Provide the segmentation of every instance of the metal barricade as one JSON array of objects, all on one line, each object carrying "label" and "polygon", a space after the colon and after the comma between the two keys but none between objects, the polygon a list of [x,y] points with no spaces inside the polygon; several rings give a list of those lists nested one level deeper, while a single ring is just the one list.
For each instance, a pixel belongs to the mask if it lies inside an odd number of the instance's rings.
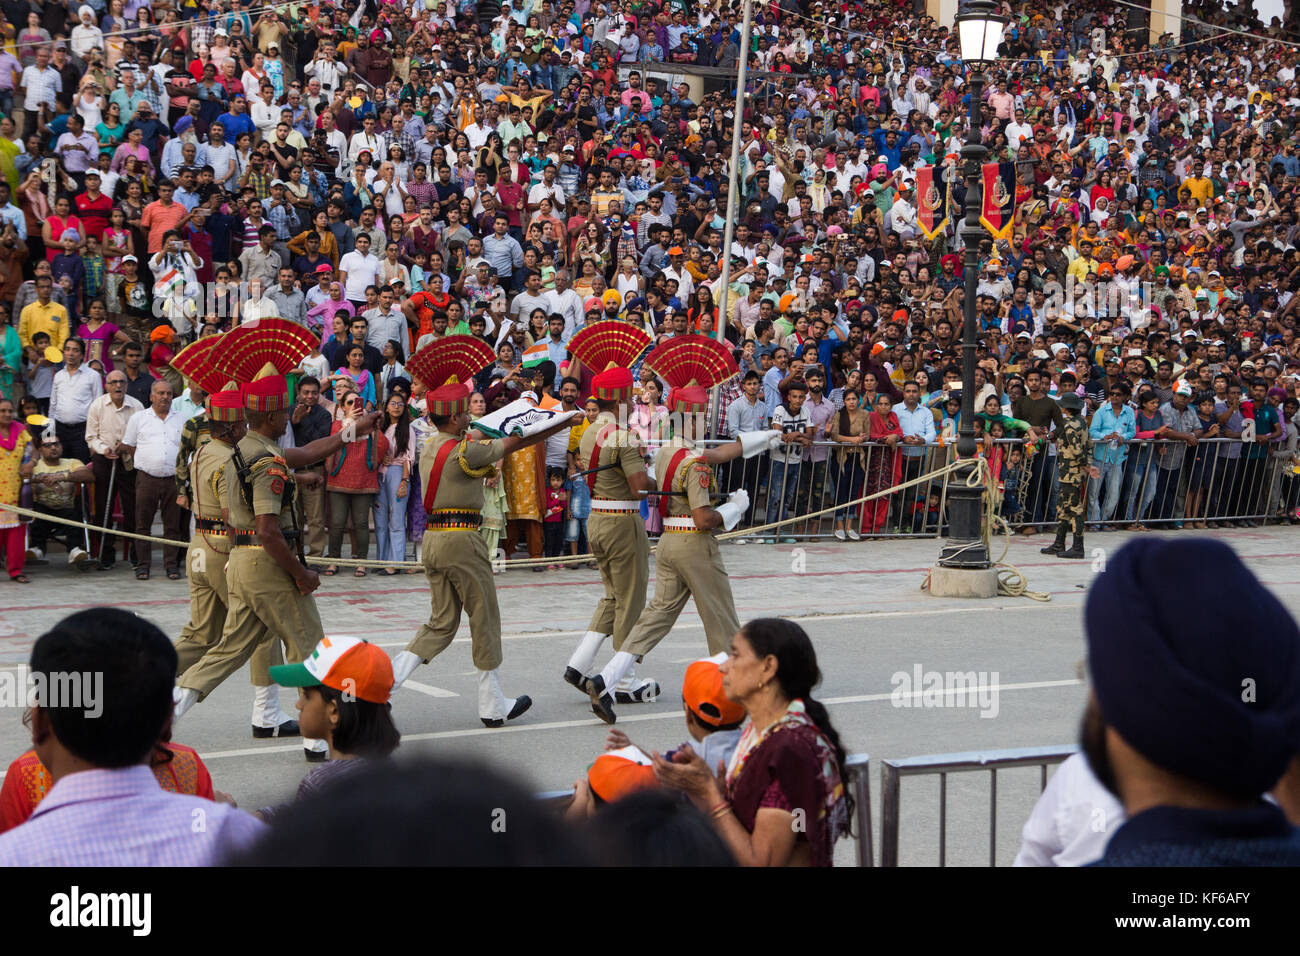
[{"label": "metal barricade", "polygon": [[[759,526],[844,505],[843,509],[760,533],[756,539],[773,542],[833,539],[838,527],[857,532],[862,538],[935,537],[945,535],[948,474],[870,502],[848,505],[862,496],[933,472],[955,459],[955,443],[943,441],[921,446],[888,446],[872,441],[860,445],[821,441],[804,450],[800,461],[785,461],[769,453],[725,463],[718,468],[719,487],[723,495],[744,487],[750,494],[750,507],[737,529]],[[1189,522],[1218,528],[1292,515],[1300,497],[1300,476],[1293,474],[1290,459],[1265,446],[1228,438],[1212,438],[1190,446],[1178,439],[1131,440],[1118,447],[1095,441],[1094,451],[1103,454],[1101,478],[1087,480],[1085,522],[1091,527],[1187,527]],[[1050,444],[1010,437],[979,441],[978,454],[988,459],[996,483],[997,511],[1014,532],[1030,525],[1044,531],[1054,530],[1057,522],[1057,459]],[[727,440],[712,440],[699,445],[722,444]]]},{"label": "metal barricade", "polygon": [[845,785],[852,794],[855,804],[854,817],[856,862],[859,867],[874,867],[874,861],[869,780],[870,774],[870,755],[865,753],[847,755],[846,766],[849,778]]},{"label": "metal barricade", "polygon": [[[816,540],[834,538],[837,527],[867,537],[935,537],[943,528],[943,504],[946,499],[946,475],[871,502],[849,504],[862,496],[929,473],[952,460],[954,445],[935,443],[925,446],[889,446],[875,442],[856,444],[819,441],[804,449],[798,461],[778,457],[770,452],[747,459],[736,459],[718,466],[719,487],[723,495],[744,487],[750,494],[750,506],[738,528],[754,527],[834,508],[833,512],[760,533],[760,539]],[[726,441],[712,440],[698,445],[722,444]]]},{"label": "metal barricade", "polygon": [[990,776],[990,866],[996,865],[997,813],[997,770],[1037,766],[1041,768],[1040,791],[1047,785],[1047,766],[1058,764],[1077,752],[1077,746],[1055,746],[929,755],[881,762],[882,815],[881,867],[898,867],[901,802],[901,781],[904,776],[939,775],[939,866],[946,866],[947,778],[949,774],[986,770]]},{"label": "metal barricade", "polygon": [[[1087,480],[1085,521],[1089,527],[1220,527],[1257,523],[1277,517],[1280,506],[1296,497],[1288,458],[1275,454],[1270,446],[1228,438],[1209,438],[1192,445],[1176,439],[1137,439],[1121,443],[1094,441],[1093,463],[1101,469],[1101,478]],[[1049,531],[1056,523],[1057,468],[1055,456],[1043,448],[1026,454],[1028,443],[1015,439],[998,439],[993,445],[1002,451],[992,470],[1005,488],[999,511],[1013,529],[1034,526]]]}]

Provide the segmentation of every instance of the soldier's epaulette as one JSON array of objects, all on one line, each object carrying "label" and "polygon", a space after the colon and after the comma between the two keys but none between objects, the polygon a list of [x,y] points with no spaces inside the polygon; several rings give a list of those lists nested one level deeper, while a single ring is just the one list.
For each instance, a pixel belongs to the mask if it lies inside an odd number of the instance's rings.
[{"label": "soldier's epaulette", "polygon": [[269,471],[273,468],[277,468],[280,476],[287,477],[287,462],[281,455],[267,455],[252,462],[249,469],[254,472],[263,471]]}]

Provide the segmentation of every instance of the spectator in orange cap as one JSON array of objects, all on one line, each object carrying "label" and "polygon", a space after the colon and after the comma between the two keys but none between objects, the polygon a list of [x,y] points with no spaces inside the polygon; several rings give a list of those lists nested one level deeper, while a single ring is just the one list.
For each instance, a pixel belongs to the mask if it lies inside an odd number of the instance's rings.
[{"label": "spectator in orange cap", "polygon": [[[682,697],[686,726],[691,738],[687,745],[710,767],[724,766],[729,762],[739,740],[746,713],[741,703],[728,699],[723,689],[723,679],[720,667],[729,656],[722,653],[712,657],[698,660],[688,666],[683,682]],[[607,750],[613,750],[634,746],[626,734],[615,728],[607,735]]]},{"label": "spectator in orange cap", "polygon": [[754,866],[831,866],[834,840],[850,832],[853,802],[846,789],[845,751],[822,703],[811,696],[821,677],[810,638],[796,623],[771,617],[748,622],[733,639],[730,657],[720,666],[726,698],[743,706],[749,717],[722,779],[689,747],[667,756],[654,756],[655,773],[661,785],[684,792],[698,808],[706,812],[740,864]]}]

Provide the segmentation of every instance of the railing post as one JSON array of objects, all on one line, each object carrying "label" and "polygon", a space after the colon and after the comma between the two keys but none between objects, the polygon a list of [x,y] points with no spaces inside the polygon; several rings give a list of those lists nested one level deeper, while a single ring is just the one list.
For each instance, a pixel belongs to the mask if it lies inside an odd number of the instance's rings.
[{"label": "railing post", "polygon": [[874,854],[870,802],[870,758],[868,754],[852,754],[847,757],[846,764],[855,803],[855,822],[858,833],[855,842],[858,867],[874,867]]},{"label": "railing post", "polygon": [[881,867],[898,867],[900,778],[897,768],[887,761],[881,763],[881,780],[882,802]]}]

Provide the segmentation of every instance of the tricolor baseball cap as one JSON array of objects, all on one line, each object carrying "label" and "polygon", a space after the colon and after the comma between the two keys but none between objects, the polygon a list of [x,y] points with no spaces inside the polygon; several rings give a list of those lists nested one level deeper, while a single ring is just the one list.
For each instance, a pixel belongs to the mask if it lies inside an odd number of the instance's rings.
[{"label": "tricolor baseball cap", "polygon": [[612,803],[637,791],[657,786],[652,761],[645,753],[635,746],[630,746],[606,752],[598,756],[587,772],[587,780],[593,794],[603,803]]},{"label": "tricolor baseball cap", "polygon": [[309,687],[322,685],[359,699],[378,704],[388,704],[394,682],[391,659],[381,648],[364,640],[346,636],[324,637],[308,659],[303,662],[273,666],[268,670],[272,681],[284,687]]}]

